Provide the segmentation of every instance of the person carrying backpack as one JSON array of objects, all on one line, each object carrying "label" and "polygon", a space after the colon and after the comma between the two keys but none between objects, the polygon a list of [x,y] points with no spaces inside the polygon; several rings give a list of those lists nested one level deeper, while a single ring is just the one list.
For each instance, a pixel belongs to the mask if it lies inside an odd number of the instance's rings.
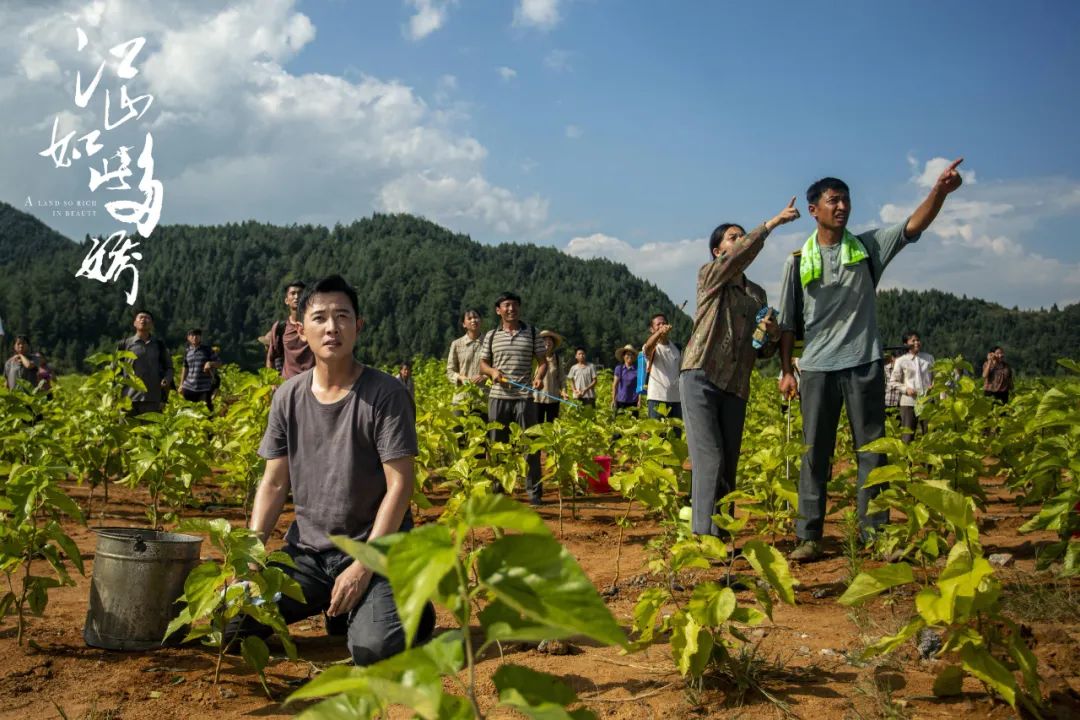
[{"label": "person carrying backpack", "polygon": [[149,412],[160,412],[168,397],[168,391],[174,386],[172,360],[164,341],[152,335],[154,324],[153,316],[149,311],[141,310],[136,313],[133,325],[136,332],[118,345],[118,350],[132,352],[137,356],[132,362],[132,370],[136,376],[140,378],[146,387],[146,391],[139,391],[132,388],[125,388],[125,395],[131,398],[132,404],[131,415],[136,416]]},{"label": "person carrying backpack", "polygon": [[[885,436],[885,380],[876,316],[876,289],[885,268],[901,250],[918,239],[939,214],[949,194],[961,187],[960,158],[947,165],[924,200],[907,219],[890,227],[870,230],[855,236],[848,228],[852,205],[849,187],[841,180],[830,176],[814,182],[807,190],[808,209],[817,226],[797,254],[789,256],[784,267],[779,313],[782,332],[780,351],[782,374],[778,388],[786,400],[800,393],[803,419],[803,443],[808,448],[802,459],[798,491],[799,518],[795,531],[800,544],[788,556],[791,561],[808,562],[821,558],[827,495],[840,415],[845,406],[856,449]],[[888,522],[888,511],[869,512],[871,501],[888,487],[884,484],[865,487],[870,471],[887,463],[885,454],[858,450],[857,507],[862,542],[869,543],[878,529]],[[804,342],[798,391],[792,370],[793,348],[801,334]]]},{"label": "person carrying backpack", "polygon": [[268,334],[267,352],[265,366],[276,370],[284,379],[288,379],[314,366],[314,356],[306,341],[300,335],[301,323],[297,315],[298,302],[306,284],[299,281],[292,281],[286,287],[284,303],[289,309],[289,318],[274,322]]}]

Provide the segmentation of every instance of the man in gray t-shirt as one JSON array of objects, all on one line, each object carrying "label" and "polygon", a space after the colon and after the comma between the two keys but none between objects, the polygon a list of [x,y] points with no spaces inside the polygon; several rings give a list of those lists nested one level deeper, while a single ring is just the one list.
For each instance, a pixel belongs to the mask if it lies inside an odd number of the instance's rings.
[{"label": "man in gray t-shirt", "polygon": [[[948,194],[962,185],[957,159],[944,170],[925,199],[905,223],[856,235],[846,230],[851,204],[848,186],[837,178],[825,178],[812,184],[806,193],[810,212],[818,226],[797,254],[788,257],[784,268],[779,313],[782,373],[779,385],[781,393],[788,398],[801,394],[804,442],[808,448],[802,460],[799,488],[799,518],[795,532],[802,543],[788,556],[795,561],[811,561],[820,556],[829,477],[840,412],[846,406],[856,449],[884,436],[884,379],[881,347],[876,324],[876,287],[886,266],[905,245],[916,240],[938,215]],[[868,516],[869,503],[885,486],[863,487],[871,470],[887,462],[883,453],[858,452],[857,509],[864,541],[869,541],[875,529],[888,521],[887,511]],[[797,387],[791,363],[795,339],[800,330],[806,345],[799,363],[801,382]]]},{"label": "man in gray t-shirt", "polygon": [[[359,316],[355,291],[339,276],[330,276],[305,290],[299,301],[300,333],[315,356],[315,366],[287,380],[275,393],[259,454],[268,461],[252,509],[251,527],[265,543],[276,524],[291,489],[296,515],[286,534],[284,550],[298,567],[282,569],[301,584],[306,601],[302,603],[283,596],[278,605],[287,624],[325,611],[330,634],[346,634],[349,650],[356,665],[372,664],[404,650],[404,633],[388,581],[335,547],[329,536],[343,535],[362,542],[412,528],[409,505],[413,490],[413,459],[417,452],[415,418],[408,390],[393,377],[357,362],[351,353],[363,321]],[[434,610],[429,605],[417,631],[416,642],[424,642],[434,630]],[[268,628],[241,626],[241,633],[267,633]]]}]

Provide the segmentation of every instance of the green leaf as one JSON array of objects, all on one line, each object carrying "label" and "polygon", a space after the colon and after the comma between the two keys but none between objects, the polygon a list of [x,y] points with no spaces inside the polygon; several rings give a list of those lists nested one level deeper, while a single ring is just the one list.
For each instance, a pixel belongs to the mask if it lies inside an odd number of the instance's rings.
[{"label": "green leaf", "polygon": [[927,624],[920,618],[915,618],[905,626],[896,634],[892,636],[887,636],[880,639],[875,643],[866,648],[861,657],[865,660],[890,652],[916,635]]},{"label": "green leaf", "polygon": [[68,535],[64,533],[60,525],[54,521],[49,523],[46,529],[47,536],[55,542],[60,547],[64,554],[75,566],[78,570],[80,574],[85,575],[81,552],[74,541]]},{"label": "green leaf", "polygon": [[491,527],[517,531],[528,534],[550,535],[550,531],[535,511],[505,495],[478,495],[469,498],[462,509],[463,520],[469,528]]},{"label": "green leaf", "polygon": [[346,536],[333,535],[329,538],[337,547],[370,569],[375,573],[386,577],[388,573],[386,557],[386,553],[374,544],[355,540]]},{"label": "green leaf", "polygon": [[750,540],[742,547],[742,554],[762,577],[775,590],[782,601],[792,606],[795,602],[794,581],[787,562],[783,555],[776,549],[759,540]]},{"label": "green leaf", "polygon": [[537,642],[547,639],[562,639],[574,635],[572,631],[558,631],[546,624],[532,621],[504,603],[497,600],[488,604],[479,615],[480,624],[485,630],[485,638],[487,642],[506,642],[510,641]]},{"label": "green leaf", "polygon": [[962,693],[963,668],[958,665],[947,665],[936,677],[933,684],[933,695],[940,697],[945,697],[958,695]]},{"label": "green leaf", "polygon": [[322,701],[304,710],[296,716],[296,720],[373,720],[380,710],[380,705],[375,701],[369,698],[342,694]]},{"label": "green leaf", "polygon": [[519,712],[533,720],[583,720],[587,718],[595,720],[596,716],[587,710],[584,715],[579,712],[571,713],[566,710],[566,706],[578,702],[576,694],[571,688],[554,676],[517,665],[506,664],[499,667],[492,679],[499,693],[500,704],[515,708]]},{"label": "green leaf", "polygon": [[926,483],[911,483],[908,487],[908,492],[917,499],[940,514],[953,526],[955,530],[965,535],[974,534],[977,538],[977,530],[975,526],[974,508],[972,500],[966,496],[938,484]]},{"label": "green leaf", "polygon": [[1009,654],[1017,664],[1023,677],[1025,687],[1029,695],[1037,699],[1041,698],[1040,686],[1041,682],[1037,667],[1037,659],[1023,641],[1018,627],[1011,624],[1011,634],[1008,645]]},{"label": "green leaf", "polygon": [[906,482],[908,479],[908,473],[898,465],[889,464],[872,469],[868,476],[864,487],[867,488],[879,485],[897,482]]},{"label": "green leaf", "polygon": [[850,606],[856,606],[877,595],[891,588],[913,582],[914,578],[911,566],[906,563],[896,563],[859,573],[838,601],[841,605]]},{"label": "green leaf", "polygon": [[256,636],[252,635],[244,638],[241,643],[241,653],[243,657],[252,668],[261,676],[269,661],[270,655],[268,647],[262,639]]},{"label": "green leaf", "polygon": [[392,587],[399,615],[406,634],[406,647],[411,646],[423,612],[429,600],[435,593],[443,576],[454,571],[457,554],[450,531],[445,525],[428,524],[406,533],[406,537],[392,546],[386,556],[387,577]]},{"label": "green leaf", "polygon": [[735,593],[730,589],[713,582],[704,582],[695,587],[687,606],[687,611],[697,622],[706,627],[718,628],[728,621],[736,607],[736,600]]},{"label": "green leaf", "polygon": [[183,599],[188,603],[188,608],[192,621],[198,621],[207,616],[220,605],[223,599],[219,592],[222,584],[227,580],[227,576],[222,568],[215,562],[209,561],[199,565],[190,572],[185,582]]},{"label": "green leaf", "polygon": [[634,622],[632,627],[639,635],[634,647],[642,647],[651,643],[653,639],[656,627],[656,621],[662,608],[671,598],[670,592],[661,588],[649,588],[640,595],[633,611]]},{"label": "green leaf", "polygon": [[991,688],[1003,699],[1015,708],[1017,687],[1015,678],[1011,672],[988,652],[983,648],[968,644],[961,648],[961,659],[964,670],[983,682]]},{"label": "green leaf", "polygon": [[566,549],[550,535],[514,535],[501,538],[482,549],[475,560],[480,583],[499,599],[531,620],[546,624],[557,630],[579,633],[608,644],[627,645],[625,636],[589,579]]},{"label": "green leaf", "polygon": [[682,675],[697,678],[702,675],[711,655],[714,640],[711,634],[690,616],[684,613],[678,613],[672,619],[671,638],[670,638],[672,654],[677,668]]}]

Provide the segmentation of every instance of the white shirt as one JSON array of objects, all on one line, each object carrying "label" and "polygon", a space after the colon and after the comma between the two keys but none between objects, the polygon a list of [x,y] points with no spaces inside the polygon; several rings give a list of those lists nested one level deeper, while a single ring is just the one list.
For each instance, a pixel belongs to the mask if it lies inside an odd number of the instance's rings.
[{"label": "white shirt", "polygon": [[[932,384],[932,371],[934,363],[934,357],[924,352],[913,355],[909,352],[897,358],[894,363],[889,381],[890,386],[900,390],[900,406],[915,406],[917,396],[926,395]],[[908,388],[915,391],[914,397],[907,393]]]},{"label": "white shirt", "polygon": [[672,342],[656,344],[652,360],[652,366],[648,380],[647,395],[647,400],[668,403],[679,403],[680,399],[678,378],[682,359],[681,352]]}]

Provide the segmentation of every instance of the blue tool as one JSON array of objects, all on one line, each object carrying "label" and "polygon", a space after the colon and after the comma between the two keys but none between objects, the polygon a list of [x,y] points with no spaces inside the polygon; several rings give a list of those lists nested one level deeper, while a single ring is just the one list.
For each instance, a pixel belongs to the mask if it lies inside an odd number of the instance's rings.
[{"label": "blue tool", "polygon": [[762,324],[767,318],[771,318],[777,316],[777,311],[768,305],[760,309],[757,314],[755,320],[756,327],[752,336],[752,345],[754,349],[760,349],[767,343],[767,337]]},{"label": "blue tool", "polygon": [[511,380],[504,375],[502,376],[502,381],[522,389],[539,394],[556,401],[577,408],[581,407],[579,404],[568,401],[559,397],[554,396],[530,386],[519,383]]}]

